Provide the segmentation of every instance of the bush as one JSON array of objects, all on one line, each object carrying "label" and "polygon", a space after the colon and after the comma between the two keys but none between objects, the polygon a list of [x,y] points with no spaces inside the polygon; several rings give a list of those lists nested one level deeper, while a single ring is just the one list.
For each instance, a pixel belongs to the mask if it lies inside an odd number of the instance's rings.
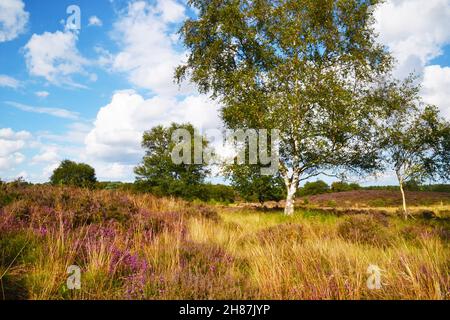
[{"label": "bush", "polygon": [[386,227],[382,223],[372,216],[366,215],[357,215],[346,218],[343,222],[338,225],[338,234],[343,238],[350,241],[360,243],[374,245],[384,246],[388,245],[390,240],[390,236]]},{"label": "bush", "polygon": [[51,184],[56,185],[65,185],[81,187],[94,187],[95,183],[97,182],[94,168],[86,164],[82,163],[78,163],[68,160],[63,160],[57,169],[55,169],[50,179]]},{"label": "bush", "polygon": [[329,188],[328,184],[321,180],[319,180],[315,182],[309,182],[305,183],[304,187],[299,189],[298,195],[300,196],[304,196],[321,194],[328,193],[330,190],[330,186]]},{"label": "bush", "polygon": [[361,188],[361,186],[359,184],[355,183],[349,183],[351,184],[341,181],[337,182],[333,182],[331,186],[331,191],[334,192],[342,192],[356,190],[360,190]]}]

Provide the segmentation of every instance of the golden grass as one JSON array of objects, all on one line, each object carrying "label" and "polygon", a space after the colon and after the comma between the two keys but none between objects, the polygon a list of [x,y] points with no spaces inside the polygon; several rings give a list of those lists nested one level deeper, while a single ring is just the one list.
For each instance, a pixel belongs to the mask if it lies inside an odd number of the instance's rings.
[{"label": "golden grass", "polygon": [[[293,217],[285,217],[280,210],[266,213],[248,209],[215,208],[220,216],[217,220],[211,213],[214,208],[200,208],[179,200],[103,192],[73,191],[70,207],[59,189],[47,189],[55,193],[54,212],[37,206],[25,220],[23,207],[12,204],[5,207],[0,219],[0,229],[7,230],[0,235],[0,298],[55,299],[450,299],[450,249],[448,241],[448,220],[429,221],[418,219],[405,221],[399,217],[391,216],[374,228],[387,234],[383,245],[348,236],[341,227],[346,221],[354,222],[351,217],[299,210]],[[137,213],[125,220],[110,208],[120,223],[104,221],[64,226],[65,212],[85,207],[82,199],[95,199],[101,204],[122,203],[124,210]],[[69,290],[66,285],[67,267],[73,264],[79,265],[82,270],[82,290]],[[372,290],[366,286],[368,265],[377,265],[381,270],[382,289]],[[90,214],[96,218],[101,206],[92,205]],[[48,226],[48,231],[41,235],[35,227]],[[168,225],[156,233],[155,222]],[[11,224],[11,217],[23,224]],[[350,228],[358,228],[358,224],[350,223]],[[205,215],[195,215],[196,209]],[[18,255],[18,259],[13,261],[10,257]]]}]

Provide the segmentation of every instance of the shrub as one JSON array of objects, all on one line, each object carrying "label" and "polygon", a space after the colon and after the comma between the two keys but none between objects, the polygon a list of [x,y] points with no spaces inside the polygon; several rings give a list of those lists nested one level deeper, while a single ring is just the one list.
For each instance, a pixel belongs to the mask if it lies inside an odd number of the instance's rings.
[{"label": "shrub", "polygon": [[306,182],[303,188],[300,188],[298,194],[300,196],[314,195],[328,193],[330,190],[330,186],[329,188],[328,184],[321,180],[319,180],[315,182]]},{"label": "shrub", "polygon": [[86,164],[82,163],[77,163],[69,160],[65,160],[61,162],[58,168],[55,169],[50,179],[51,184],[56,185],[67,185],[81,187],[93,187],[96,182],[95,170],[90,166]]},{"label": "shrub", "polygon": [[367,215],[356,215],[354,216],[348,217],[342,222],[338,226],[338,234],[343,238],[350,241],[355,242],[374,245],[385,246],[390,242],[390,236],[386,227],[379,221],[375,218],[371,216]]},{"label": "shrub", "polygon": [[355,183],[349,183],[351,184],[341,181],[337,182],[333,182],[331,186],[331,191],[334,192],[343,192],[348,191],[357,190],[361,189],[361,186],[359,184]]}]

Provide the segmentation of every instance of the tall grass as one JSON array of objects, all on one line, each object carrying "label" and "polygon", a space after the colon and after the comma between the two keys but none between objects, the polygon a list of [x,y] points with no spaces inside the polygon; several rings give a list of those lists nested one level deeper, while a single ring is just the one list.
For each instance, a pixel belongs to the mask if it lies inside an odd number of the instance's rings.
[{"label": "tall grass", "polygon": [[[450,299],[450,250],[448,244],[448,220],[414,220],[406,222],[395,217],[353,216],[337,216],[305,211],[298,212],[292,217],[284,217],[281,212],[265,213],[248,210],[235,210],[205,206],[172,199],[110,191],[95,191],[44,186],[3,186],[0,191],[0,298],[13,299]],[[67,267],[75,264],[82,269],[81,290],[69,290],[66,285]],[[378,290],[370,290],[367,286],[367,267],[372,264],[381,267],[382,288]]]}]

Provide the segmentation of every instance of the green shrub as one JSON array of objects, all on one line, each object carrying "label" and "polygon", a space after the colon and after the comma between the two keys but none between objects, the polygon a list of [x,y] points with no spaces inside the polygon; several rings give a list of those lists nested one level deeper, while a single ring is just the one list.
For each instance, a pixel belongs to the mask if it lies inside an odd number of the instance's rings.
[{"label": "green shrub", "polygon": [[298,196],[302,196],[313,195],[328,193],[330,190],[330,186],[329,188],[328,184],[321,180],[319,180],[315,182],[306,182],[303,188],[300,188],[298,192]]},{"label": "green shrub", "polygon": [[349,183],[351,184],[341,181],[337,181],[339,182],[333,182],[331,186],[331,191],[334,192],[342,192],[356,190],[360,190],[361,188],[361,186],[359,184],[355,183]]},{"label": "green shrub", "polygon": [[94,187],[96,182],[97,182],[94,168],[86,164],[82,163],[77,163],[69,160],[65,160],[61,162],[58,168],[55,169],[50,179],[51,184],[56,185],[65,185],[81,187]]}]

